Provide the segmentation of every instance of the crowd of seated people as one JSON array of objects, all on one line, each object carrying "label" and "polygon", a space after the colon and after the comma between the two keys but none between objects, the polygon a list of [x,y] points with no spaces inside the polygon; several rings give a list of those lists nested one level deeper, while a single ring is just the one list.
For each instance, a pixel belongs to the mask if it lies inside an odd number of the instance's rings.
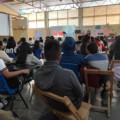
[{"label": "crowd of seated people", "polygon": [[[18,55],[16,55],[17,59],[16,58],[16,63],[21,64],[26,63],[30,65],[32,65],[36,64],[41,65],[41,67],[36,70],[34,77],[35,83],[39,89],[43,91],[47,91],[63,97],[64,96],[68,96],[69,98],[77,109],[79,109],[81,105],[82,99],[84,96],[84,92],[81,85],[73,71],[69,69],[65,69],[60,66],[60,63],[74,63],[78,65],[78,69],[80,70],[81,66],[85,65],[88,66],[92,66],[97,68],[101,70],[108,70],[109,59],[110,60],[114,59],[116,60],[120,60],[119,49],[120,41],[120,37],[117,37],[111,48],[109,53],[109,57],[106,55],[99,52],[100,46],[104,52],[105,51],[107,50],[107,44],[106,37],[95,37],[95,38],[89,35],[85,35],[83,36],[79,36],[78,39],[79,41],[76,42],[73,37],[71,37],[67,36],[64,41],[60,38],[56,39],[52,36],[47,36],[45,41],[44,43],[42,38],[41,38],[37,41],[38,40],[35,41],[32,49],[31,49],[28,41],[27,43],[25,38],[21,38],[17,45],[18,46],[10,47],[14,49],[16,47],[19,49]],[[5,53],[6,51],[7,50],[3,51],[4,47],[3,43],[1,40],[0,43],[0,61],[3,67],[0,72],[1,72],[6,79],[8,78],[17,76],[18,74],[25,73],[29,74],[29,71],[27,70],[15,72],[12,72],[13,75],[8,77],[4,72],[5,72],[4,70],[6,67],[3,61],[12,61],[13,59],[8,57],[6,53]],[[61,111],[67,112],[68,110],[64,105],[58,102],[53,100],[54,99],[47,98],[49,102],[50,105],[54,108]],[[33,51],[38,49],[43,49],[44,57],[46,61],[45,61],[43,65],[42,65],[42,61],[35,57],[33,53],[35,52]],[[108,76],[104,75],[101,80],[99,84],[102,85],[103,83],[105,86],[108,79]],[[6,59],[1,55],[2,54],[6,54]],[[104,94],[106,92],[105,90],[101,92]],[[8,68],[7,67],[7,72],[10,73]],[[63,49],[62,55],[61,53],[61,49]],[[14,42],[14,38],[9,38],[12,39]],[[7,44],[5,49],[7,49]],[[31,39],[28,40],[31,41]]]}]

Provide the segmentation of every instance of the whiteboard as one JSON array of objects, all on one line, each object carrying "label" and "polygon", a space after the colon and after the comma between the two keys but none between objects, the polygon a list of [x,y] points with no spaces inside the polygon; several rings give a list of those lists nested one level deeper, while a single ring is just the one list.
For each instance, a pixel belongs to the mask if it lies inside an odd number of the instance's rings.
[{"label": "whiteboard", "polygon": [[35,42],[37,39],[38,41],[41,36],[43,39],[43,30],[34,30],[34,38]]},{"label": "whiteboard", "polygon": [[[58,37],[62,37],[63,36],[59,36],[60,31],[62,31],[66,32],[67,35],[73,37],[75,40],[75,34],[76,26],[74,25],[71,25],[67,26],[58,26],[50,27],[50,35],[53,36],[55,35],[53,34],[54,32],[59,35],[58,36]],[[55,36],[55,37],[56,37],[57,36]]]},{"label": "whiteboard", "polygon": [[10,27],[9,22],[9,18],[8,14],[6,14],[0,13],[0,36],[9,36],[9,34],[10,32],[9,33]]}]

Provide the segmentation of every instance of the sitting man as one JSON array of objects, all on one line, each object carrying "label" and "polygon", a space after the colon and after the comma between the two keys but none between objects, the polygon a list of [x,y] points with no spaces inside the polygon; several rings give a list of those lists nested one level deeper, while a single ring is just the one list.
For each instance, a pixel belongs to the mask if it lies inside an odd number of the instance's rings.
[{"label": "sitting man", "polygon": [[29,40],[27,41],[31,46],[33,44],[32,39],[33,38],[29,38]]},{"label": "sitting man", "polygon": [[86,61],[84,57],[80,51],[77,51],[78,54],[73,53],[75,52],[75,42],[73,38],[71,37],[66,37],[64,42],[63,45],[63,49],[64,53],[62,55],[60,63],[74,63],[80,65],[86,64]]},{"label": "sitting man", "polygon": [[[46,59],[46,61],[42,67],[38,69],[36,73],[35,72],[35,77],[34,79],[36,84],[40,90],[50,92],[54,94],[58,95],[62,97],[65,96],[69,97],[69,98],[78,110],[80,108],[83,96],[83,93],[82,88],[76,77],[76,76],[71,70],[63,69],[59,64],[59,63],[61,59],[61,51],[60,46],[58,41],[54,40],[50,40],[50,41],[45,42],[44,51],[44,56]],[[67,112],[68,110],[63,104],[59,102],[49,98],[46,99],[48,100],[50,105],[55,109],[62,111]]]},{"label": "sitting man", "polygon": [[[108,70],[108,65],[109,63],[107,55],[99,53],[98,54],[99,50],[97,44],[95,42],[91,42],[88,46],[87,48],[88,50],[91,54],[87,56],[86,57],[87,62],[89,66],[92,66],[100,69],[101,70]],[[100,87],[103,83],[106,87],[106,83],[108,79],[108,76],[107,75],[103,75],[99,82]],[[104,93],[105,93],[105,91],[101,92]]]}]

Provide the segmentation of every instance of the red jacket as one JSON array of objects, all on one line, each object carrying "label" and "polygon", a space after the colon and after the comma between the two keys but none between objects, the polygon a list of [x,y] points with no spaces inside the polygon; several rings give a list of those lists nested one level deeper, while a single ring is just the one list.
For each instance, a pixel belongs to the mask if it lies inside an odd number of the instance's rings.
[{"label": "red jacket", "polygon": [[96,45],[97,43],[98,47],[102,46],[102,50],[106,51],[104,50],[108,49],[103,45],[97,41],[96,40]]}]

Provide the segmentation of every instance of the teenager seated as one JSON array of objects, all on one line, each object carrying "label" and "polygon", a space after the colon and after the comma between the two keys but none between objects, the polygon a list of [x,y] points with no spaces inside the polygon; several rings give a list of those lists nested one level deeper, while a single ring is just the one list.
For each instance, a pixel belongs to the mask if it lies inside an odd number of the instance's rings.
[{"label": "teenager seated", "polygon": [[[44,51],[44,56],[46,60],[46,61],[42,67],[37,70],[34,77],[35,83],[38,87],[40,90],[50,92],[62,97],[66,96],[70,99],[77,109],[79,109],[80,108],[83,96],[83,91],[81,86],[76,76],[73,72],[73,71],[67,69],[63,69],[60,65],[59,63],[61,59],[61,48],[58,41],[54,40],[50,40],[50,41],[45,42]],[[63,104],[59,102],[49,98],[47,98],[49,102],[49,103],[53,108],[58,110],[67,112],[68,110]]]},{"label": "teenager seated", "polygon": [[76,45],[80,45],[82,42],[82,40],[83,36],[78,36],[78,41],[76,41]]},{"label": "teenager seated", "polygon": [[7,38],[5,38],[4,37],[3,42],[4,47],[6,47],[7,43]]},{"label": "teenager seated", "polygon": [[83,55],[85,56],[89,54],[90,54],[88,50],[87,51],[87,47],[91,41],[90,36],[89,35],[85,35],[84,37],[83,35],[82,44],[77,47],[76,46],[76,50],[80,50]]},{"label": "teenager seated", "polygon": [[[89,66],[95,67],[100,69],[101,70],[108,70],[108,65],[109,63],[107,55],[100,53],[99,54],[99,50],[97,44],[95,42],[91,42],[88,46],[87,48],[91,54],[87,56],[86,55],[86,60]],[[106,83],[108,79],[108,76],[107,75],[103,75],[99,82],[100,87],[103,83],[104,85],[105,87],[106,85]],[[105,88],[101,93],[101,94],[103,97],[106,91]]]},{"label": "teenager seated", "polygon": [[104,45],[99,42],[99,38],[97,37],[95,38],[95,42],[99,48],[101,46],[103,51],[107,50],[107,49]]},{"label": "teenager seated", "polygon": [[36,40],[32,49],[32,50],[34,54],[34,50],[42,49],[42,47],[40,47],[40,44],[38,40]]},{"label": "teenager seated", "polygon": [[6,48],[3,50],[7,53],[12,53],[16,56],[19,54],[19,50],[17,46],[16,45],[16,41],[15,43],[14,37],[9,37],[7,43]]},{"label": "teenager seated", "polygon": [[106,40],[106,37],[101,36],[100,39],[105,47],[106,46],[108,45],[108,44]]},{"label": "teenager seated", "polygon": [[77,52],[80,54],[75,54],[75,42],[73,38],[71,37],[66,37],[64,42],[63,45],[63,49],[64,53],[62,55],[60,63],[75,63],[81,66],[81,65],[86,64],[86,61],[84,57],[81,53],[82,52]]},{"label": "teenager seated", "polygon": [[23,42],[20,47],[20,51],[18,56],[17,57],[16,63],[19,64],[23,64],[27,63],[29,65],[33,65],[37,64],[38,65],[42,65],[42,61],[37,58],[33,55],[31,51],[30,46],[27,42]]},{"label": "teenager seated", "polygon": [[31,46],[33,44],[32,39],[33,38],[29,38],[29,40],[27,41]]},{"label": "teenager seated", "polygon": [[39,38],[40,48],[43,49],[44,47],[43,38],[41,37]]},{"label": "teenager seated", "polygon": [[4,50],[3,52],[4,46],[2,41],[0,41],[0,59],[2,59],[5,63],[10,62],[12,62],[14,58],[10,58],[5,52]]}]

